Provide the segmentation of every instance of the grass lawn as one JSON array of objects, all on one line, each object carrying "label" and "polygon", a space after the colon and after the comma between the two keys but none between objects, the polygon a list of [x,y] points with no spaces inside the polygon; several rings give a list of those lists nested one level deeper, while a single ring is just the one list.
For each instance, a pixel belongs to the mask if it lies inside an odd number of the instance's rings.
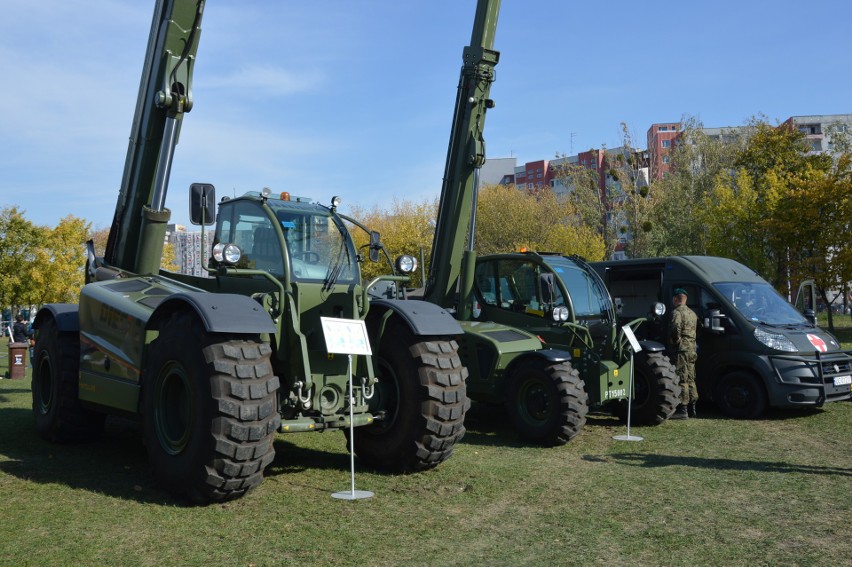
[{"label": "grass lawn", "polygon": [[[374,498],[356,501],[333,500],[331,493],[350,489],[349,460],[341,433],[278,435],[276,457],[260,487],[241,499],[221,505],[193,508],[171,498],[152,478],[135,424],[110,418],[102,441],[80,445],[50,445],[34,433],[28,372],[26,380],[0,380],[0,492],[3,496],[0,565],[389,565],[650,565],[849,565],[852,560],[852,496],[851,402],[833,403],[818,411],[772,411],[764,420],[740,421],[723,418],[710,407],[699,407],[704,418],[631,429],[643,442],[616,441],[612,437],[626,432],[624,426],[607,415],[592,415],[584,431],[567,446],[547,450],[521,444],[497,409],[475,404],[467,421],[468,433],[452,458],[434,470],[402,477],[356,468],[356,488],[375,492]],[[852,328],[837,336],[851,349]]]}]

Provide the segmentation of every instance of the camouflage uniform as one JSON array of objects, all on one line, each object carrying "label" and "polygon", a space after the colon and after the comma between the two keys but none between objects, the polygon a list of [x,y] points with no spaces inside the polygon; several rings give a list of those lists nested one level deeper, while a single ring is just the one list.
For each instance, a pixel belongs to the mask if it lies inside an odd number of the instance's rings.
[{"label": "camouflage uniform", "polygon": [[697,359],[696,334],[697,328],[697,316],[690,308],[683,304],[678,306],[673,310],[669,336],[671,345],[676,353],[676,362],[675,367],[681,387],[681,402],[684,406],[695,403],[699,399],[695,381],[695,363]]}]

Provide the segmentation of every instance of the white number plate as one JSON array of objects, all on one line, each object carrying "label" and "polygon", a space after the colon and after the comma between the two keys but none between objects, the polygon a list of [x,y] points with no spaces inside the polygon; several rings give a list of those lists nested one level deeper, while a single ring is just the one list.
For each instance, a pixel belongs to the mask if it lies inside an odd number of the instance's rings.
[{"label": "white number plate", "polygon": [[834,377],[833,382],[835,386],[846,385],[852,384],[852,375],[846,375]]}]

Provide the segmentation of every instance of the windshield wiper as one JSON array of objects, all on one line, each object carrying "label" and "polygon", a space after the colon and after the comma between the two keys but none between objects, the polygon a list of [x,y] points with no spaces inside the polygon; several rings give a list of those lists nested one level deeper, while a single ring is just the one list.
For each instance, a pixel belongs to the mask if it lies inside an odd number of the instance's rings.
[{"label": "windshield wiper", "polygon": [[347,247],[345,241],[341,240],[340,247],[338,250],[334,264],[330,267],[323,284],[322,291],[324,292],[332,289],[340,275],[344,266],[343,257],[345,251],[346,260],[348,264],[351,264],[351,260],[349,257],[349,252]]}]

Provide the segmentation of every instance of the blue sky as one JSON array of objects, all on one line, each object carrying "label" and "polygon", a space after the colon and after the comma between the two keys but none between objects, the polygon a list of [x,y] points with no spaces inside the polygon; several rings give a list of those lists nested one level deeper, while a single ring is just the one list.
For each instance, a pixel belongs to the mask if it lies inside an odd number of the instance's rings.
[{"label": "blue sky", "polygon": [[[324,201],[340,194],[345,213],[354,205],[388,207],[394,199],[422,200],[439,194],[463,46],[469,44],[475,0],[312,0],[208,0],[194,79],[194,109],[186,116],[173,167],[167,203],[175,223],[187,224],[187,185],[196,180],[215,184],[219,196],[267,187]],[[485,131],[488,158],[515,157],[521,163],[602,146],[619,146],[622,121],[642,148],[649,125],[696,115],[707,127],[739,125],[758,113],[776,122],[794,115],[852,113],[852,3],[847,0],[796,2],[716,1],[580,2],[564,0],[503,0],[494,47],[502,52]],[[69,213],[89,220],[96,229],[110,226],[120,183],[154,0],[0,0],[0,207],[17,205],[33,223],[52,226]]]}]

